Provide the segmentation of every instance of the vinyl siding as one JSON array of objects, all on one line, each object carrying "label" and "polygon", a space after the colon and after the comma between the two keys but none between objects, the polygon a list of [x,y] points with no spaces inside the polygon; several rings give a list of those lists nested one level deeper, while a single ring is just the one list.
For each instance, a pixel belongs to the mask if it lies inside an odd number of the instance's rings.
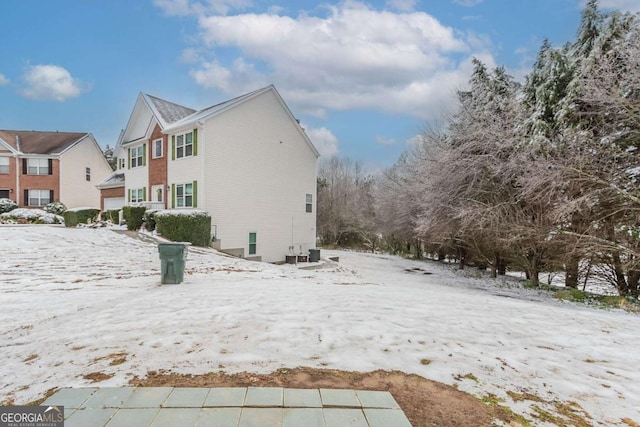
[{"label": "vinyl siding", "polygon": [[[68,208],[81,207],[100,208],[100,191],[95,187],[113,171],[104,158],[103,153],[91,137],[87,137],[61,156],[59,162],[60,194],[53,197],[64,203]],[[87,182],[85,173],[88,166],[91,171],[91,180]]]},{"label": "vinyl siding", "polygon": [[[212,225],[217,225],[217,237],[222,243],[222,249],[243,248],[246,257],[249,253],[249,232],[257,233],[257,256],[261,256],[263,261],[283,261],[290,246],[294,246],[296,252],[308,253],[308,248],[315,248],[316,224],[316,157],[297,127],[273,93],[269,91],[205,122],[203,131],[199,136],[199,153],[206,156],[202,188],[203,198],[200,206],[212,214]],[[305,213],[305,194],[313,194],[313,213]],[[180,169],[185,179],[188,166]]]}]

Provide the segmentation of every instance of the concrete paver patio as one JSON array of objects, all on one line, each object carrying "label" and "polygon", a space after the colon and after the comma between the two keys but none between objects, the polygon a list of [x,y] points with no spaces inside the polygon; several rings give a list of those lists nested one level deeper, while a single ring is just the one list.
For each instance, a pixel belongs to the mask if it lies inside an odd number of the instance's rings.
[{"label": "concrete paver patio", "polygon": [[83,427],[88,426],[117,427],[122,426],[139,427],[184,426],[245,427],[255,426],[264,427],[411,427],[410,422],[390,393],[381,391],[318,389],[296,389],[272,387],[202,388],[140,387],[94,388],[62,388],[41,404],[65,407],[65,427]]}]

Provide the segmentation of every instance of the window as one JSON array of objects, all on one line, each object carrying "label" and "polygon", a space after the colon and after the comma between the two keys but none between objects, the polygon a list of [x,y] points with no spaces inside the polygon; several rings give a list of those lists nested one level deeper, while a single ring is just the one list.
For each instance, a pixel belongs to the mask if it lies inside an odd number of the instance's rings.
[{"label": "window", "polygon": [[86,167],[85,170],[86,181],[91,181],[91,171],[90,167]]},{"label": "window", "polygon": [[313,204],[312,201],[312,194],[306,194],[306,211],[307,213],[311,213]]},{"label": "window", "polygon": [[163,156],[163,140],[161,139],[157,139],[153,141],[152,146],[153,147],[152,158],[159,158]]},{"label": "window", "polygon": [[39,158],[28,158],[27,161],[27,174],[32,175],[49,175],[50,171],[49,167],[50,163],[49,159]]},{"label": "window", "polygon": [[50,196],[52,192],[49,190],[28,190],[28,206],[44,206],[51,202]]},{"label": "window", "polygon": [[120,158],[119,161],[119,167],[120,169],[124,169],[126,164],[124,158]]},{"label": "window", "polygon": [[187,184],[180,184],[176,185],[176,207],[193,207],[193,186],[192,182]]},{"label": "window", "polygon": [[175,158],[181,158],[186,157],[194,155],[193,132],[190,132],[176,136],[176,141],[175,148],[176,146]]},{"label": "window", "polygon": [[8,174],[9,172],[9,157],[0,157],[0,174]]},{"label": "window", "polygon": [[133,168],[143,166],[144,156],[144,143],[143,145],[133,148],[132,147],[129,151],[130,157],[130,168]]},{"label": "window", "polygon": [[249,255],[255,255],[257,252],[257,233],[253,232],[254,233],[249,233]]},{"label": "window", "polygon": [[141,188],[137,189],[130,189],[130,200],[128,200],[132,203],[137,203],[141,202],[145,200],[145,190],[144,188]]}]

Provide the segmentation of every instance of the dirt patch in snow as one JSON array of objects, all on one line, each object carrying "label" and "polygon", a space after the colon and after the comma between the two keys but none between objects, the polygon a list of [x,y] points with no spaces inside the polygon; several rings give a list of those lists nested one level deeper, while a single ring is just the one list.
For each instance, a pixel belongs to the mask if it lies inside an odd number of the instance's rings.
[{"label": "dirt patch in snow", "polygon": [[416,375],[410,375],[397,371],[385,371],[381,370],[365,373],[324,369],[297,368],[293,369],[280,369],[270,374],[259,374],[244,372],[233,374],[227,374],[223,372],[200,375],[189,375],[177,374],[165,371],[149,371],[147,378],[135,378],[130,383],[135,386],[210,387],[243,387],[248,386],[259,387],[322,388],[371,390],[389,391],[401,407],[414,427],[491,426],[494,419],[500,418],[508,422],[506,415],[492,406],[483,404],[480,400],[453,387],[432,381]]}]

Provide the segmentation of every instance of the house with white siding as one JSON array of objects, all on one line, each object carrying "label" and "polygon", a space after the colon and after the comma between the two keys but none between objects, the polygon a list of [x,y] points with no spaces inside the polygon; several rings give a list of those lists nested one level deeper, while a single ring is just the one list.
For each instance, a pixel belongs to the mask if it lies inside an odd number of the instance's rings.
[{"label": "house with white siding", "polygon": [[308,249],[315,248],[316,232],[316,162],[319,154],[273,85],[198,111],[145,94],[139,95],[128,123],[118,143],[118,168],[114,174],[124,174],[123,189],[127,204],[144,204],[155,209],[202,209],[212,216],[213,246],[225,252],[246,258],[271,262],[284,261],[286,254],[308,254]]},{"label": "house with white siding", "polygon": [[9,130],[0,130],[0,198],[8,198],[14,200],[20,207],[41,208],[50,202],[61,201],[69,208],[82,207],[98,207],[100,202],[100,193],[96,188],[96,183],[101,181],[112,172],[111,168],[96,140],[91,133]]}]

